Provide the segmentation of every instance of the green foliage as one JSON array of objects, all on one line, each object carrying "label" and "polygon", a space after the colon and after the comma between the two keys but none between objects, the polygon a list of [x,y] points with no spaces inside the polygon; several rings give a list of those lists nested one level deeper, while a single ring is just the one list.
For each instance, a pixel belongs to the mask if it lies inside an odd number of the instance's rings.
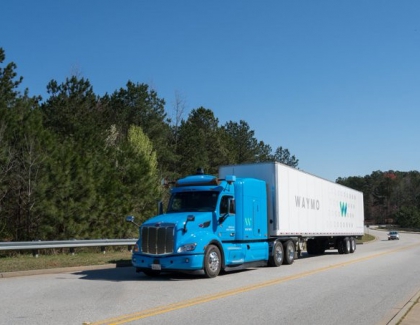
[{"label": "green foliage", "polygon": [[144,133],[140,127],[135,126],[131,126],[128,133],[128,140],[132,147],[134,152],[140,157],[147,160],[148,164],[148,174],[152,175],[156,173],[157,169],[157,162],[156,153],[153,149],[153,145],[148,137]]},{"label": "green foliage", "polygon": [[125,164],[131,168],[125,171],[129,175],[126,178],[127,182],[131,182],[132,185],[127,193],[131,194],[132,199],[131,212],[140,216],[140,220],[144,220],[151,216],[156,210],[156,206],[157,200],[160,196],[160,192],[159,179],[157,165],[156,153],[149,138],[145,135],[140,127],[135,126],[131,126],[128,135],[128,142],[129,148],[126,150],[132,154],[127,157],[131,158],[131,163]]},{"label": "green foliage", "polygon": [[236,164],[247,163],[251,163],[271,161],[279,162],[290,166],[296,168],[298,167],[298,159],[290,154],[289,150],[282,147],[277,147],[276,151],[273,154],[271,146],[266,144],[262,141],[258,141],[254,136],[255,132],[250,127],[247,122],[241,120],[239,123],[231,121],[227,122],[222,128],[226,135],[226,143],[230,156],[230,161],[232,161]]},{"label": "green foliage", "polygon": [[[0,238],[11,238],[26,239],[32,237],[36,232],[41,216],[36,213],[36,208],[39,198],[38,194],[43,190],[43,180],[42,165],[45,158],[45,148],[48,144],[48,134],[43,127],[38,105],[39,98],[28,98],[27,91],[22,95],[17,89],[22,79],[20,77],[16,82],[15,64],[9,63],[4,69],[0,68],[0,141],[1,145],[0,156]],[[3,62],[5,57],[3,50],[0,50],[0,61]]]},{"label": "green foliage", "polygon": [[[19,77],[16,81],[17,74],[15,71],[16,67],[17,67],[15,63],[11,62],[4,67],[5,68],[0,68],[0,99],[3,104],[7,107],[12,106],[15,101],[20,95],[17,89],[21,83],[24,77]],[[0,47],[0,65],[4,62],[6,57],[4,50]]]},{"label": "green foliage", "polygon": [[178,154],[181,157],[176,172],[182,175],[187,175],[192,173],[198,168],[203,168],[207,174],[217,174],[219,165],[225,162],[229,161],[228,152],[223,141],[221,130],[219,128],[217,119],[211,110],[201,107],[191,111],[187,120],[182,122],[179,129]]},{"label": "green foliage", "polygon": [[239,123],[231,121],[227,122],[222,129],[226,132],[228,139],[227,141],[229,150],[234,162],[237,164],[255,162],[257,159],[259,151],[258,140],[254,136],[254,131],[250,129],[250,127],[247,122],[241,120]]},{"label": "green foliage", "polygon": [[399,225],[404,228],[415,228],[419,229],[420,227],[420,209],[419,207],[411,206],[404,206],[396,212],[395,216],[395,220],[398,224]]},{"label": "green foliage", "polygon": [[114,92],[111,96],[105,95],[101,100],[101,104],[104,110],[102,114],[104,120],[105,128],[108,129],[113,125],[118,129],[122,137],[126,137],[131,126],[134,125],[141,127],[143,131],[153,144],[161,169],[166,170],[174,163],[175,157],[173,152],[171,152],[171,128],[166,121],[166,113],[164,107],[165,101],[159,98],[157,94],[154,90],[150,90],[148,85],[128,81],[126,87]]},{"label": "green foliage", "polygon": [[291,155],[288,149],[284,149],[280,145],[276,150],[272,157],[272,160],[275,161],[280,162],[292,167],[297,168],[299,160],[293,155],[291,157]]},{"label": "green foliage", "polygon": [[102,108],[100,102],[94,93],[89,81],[84,79],[79,79],[74,76],[66,79],[65,83],[59,84],[53,79],[47,86],[47,91],[50,96],[41,107],[44,117],[44,125],[62,139],[71,138],[75,141],[91,147],[97,145],[101,138],[101,121],[102,123],[101,112]]}]

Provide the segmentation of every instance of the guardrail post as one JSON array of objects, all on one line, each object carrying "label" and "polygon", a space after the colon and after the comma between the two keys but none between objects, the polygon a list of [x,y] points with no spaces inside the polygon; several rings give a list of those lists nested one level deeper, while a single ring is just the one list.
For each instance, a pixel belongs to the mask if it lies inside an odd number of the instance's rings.
[{"label": "guardrail post", "polygon": [[128,251],[131,252],[132,252],[132,245],[128,245]]},{"label": "guardrail post", "polygon": [[38,249],[34,249],[33,251],[32,249],[32,253],[33,257],[38,258],[39,254]]},{"label": "guardrail post", "polygon": [[106,252],[106,247],[105,246],[101,246],[101,251],[104,255]]},{"label": "guardrail post", "polygon": [[71,255],[73,255],[71,256],[75,255],[75,248],[73,247],[72,246],[69,250]]}]

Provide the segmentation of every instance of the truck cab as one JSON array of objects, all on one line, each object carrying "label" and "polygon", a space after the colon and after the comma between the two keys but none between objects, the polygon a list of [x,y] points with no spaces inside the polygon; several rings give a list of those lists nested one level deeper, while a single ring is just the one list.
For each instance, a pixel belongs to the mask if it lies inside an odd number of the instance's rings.
[{"label": "truck cab", "polygon": [[[223,180],[211,175],[197,174],[178,179],[171,190],[171,195],[166,212],[149,219],[139,227],[139,238],[133,252],[132,263],[138,272],[143,272],[148,275],[155,276],[162,272],[203,270],[205,275],[210,278],[217,276],[221,270],[228,270],[254,266],[267,265],[269,251],[268,242],[266,195],[266,186],[264,181],[250,178],[237,178],[232,175],[227,175]],[[132,217],[126,221],[133,221]]]}]

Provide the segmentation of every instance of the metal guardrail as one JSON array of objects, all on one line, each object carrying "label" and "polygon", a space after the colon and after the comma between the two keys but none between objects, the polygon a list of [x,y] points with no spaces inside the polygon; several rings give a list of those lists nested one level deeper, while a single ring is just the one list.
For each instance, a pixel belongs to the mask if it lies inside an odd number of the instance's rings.
[{"label": "metal guardrail", "polygon": [[65,248],[70,248],[70,253],[74,253],[74,249],[78,247],[101,247],[101,250],[104,254],[105,250],[105,247],[112,246],[128,246],[130,251],[132,249],[129,247],[135,245],[137,239],[96,239],[94,240],[75,240],[53,241],[41,241],[19,242],[0,242],[0,251],[21,250],[32,250],[34,256],[38,256],[38,250],[42,249]]}]

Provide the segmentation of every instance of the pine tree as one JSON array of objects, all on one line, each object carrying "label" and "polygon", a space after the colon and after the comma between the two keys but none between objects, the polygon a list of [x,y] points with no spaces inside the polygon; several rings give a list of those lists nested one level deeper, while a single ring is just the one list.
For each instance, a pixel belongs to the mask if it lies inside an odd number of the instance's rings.
[{"label": "pine tree", "polygon": [[191,174],[198,168],[203,168],[206,173],[211,174],[217,174],[219,166],[229,161],[229,154],[225,145],[224,133],[220,128],[218,124],[218,120],[210,109],[200,108],[191,111],[187,120],[182,122],[179,129],[178,154],[181,158],[179,164],[179,174],[184,175]]}]

